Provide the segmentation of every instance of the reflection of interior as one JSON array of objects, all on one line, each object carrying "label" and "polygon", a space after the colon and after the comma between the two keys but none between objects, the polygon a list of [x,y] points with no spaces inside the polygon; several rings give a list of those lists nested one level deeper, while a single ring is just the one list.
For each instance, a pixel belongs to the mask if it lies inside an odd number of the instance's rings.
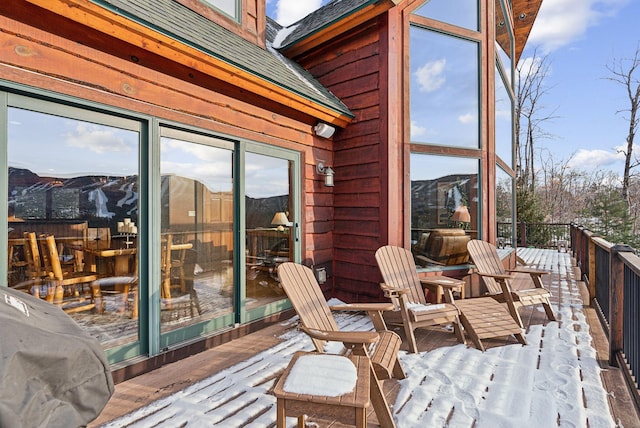
[{"label": "reflection of interior", "polygon": [[416,264],[424,267],[436,265],[445,266],[465,264],[469,262],[469,255],[466,247],[471,237],[462,229],[454,228],[456,229],[434,229],[428,232],[423,232],[418,241],[413,248]]},{"label": "reflection of interior", "polygon": [[249,297],[262,295],[269,291],[279,295],[283,294],[277,275],[277,266],[287,261],[291,260],[289,238],[290,240],[290,230],[286,227],[279,231],[279,226],[275,228],[260,228],[247,230],[247,256],[246,260],[247,270],[247,294]]}]

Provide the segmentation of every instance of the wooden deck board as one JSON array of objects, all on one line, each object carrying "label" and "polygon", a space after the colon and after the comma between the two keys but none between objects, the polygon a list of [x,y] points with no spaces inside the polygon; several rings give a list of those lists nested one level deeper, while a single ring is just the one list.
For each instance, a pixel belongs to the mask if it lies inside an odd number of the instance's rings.
[{"label": "wooden deck board", "polygon": [[[239,364],[261,351],[272,348],[282,342],[281,336],[293,326],[278,324],[149,373],[116,385],[116,392],[99,418],[88,426],[93,428],[183,389],[226,368]],[[567,257],[558,257],[556,252],[546,251],[545,255],[535,254],[539,269],[555,266],[557,272],[543,277],[544,284],[552,293],[552,302],[556,308],[559,303],[565,306],[578,305],[576,310],[581,309],[588,321],[593,345],[597,352],[597,359],[603,369],[602,378],[606,390],[614,392],[609,396],[613,419],[623,426],[640,426],[640,422],[627,391],[620,370],[607,365],[607,342],[593,309],[574,300],[576,296],[567,290],[584,293],[584,284],[576,280],[580,277],[576,267],[566,263]],[[419,351],[434,351],[440,348],[458,345],[452,332],[440,326],[418,329],[416,336]],[[238,397],[239,413],[252,412],[251,421],[268,421],[275,419],[275,409],[266,409],[264,404],[254,398]],[[528,331],[550,323],[540,306],[520,308],[520,313]],[[518,344],[513,335],[504,337],[484,339],[483,343],[487,349],[502,347],[506,344]],[[390,404],[395,403],[401,386],[396,380],[384,381],[384,392]],[[532,334],[528,346],[543,347],[550,338],[538,337]],[[461,422],[466,416],[451,407],[448,420]],[[367,427],[378,427],[374,411],[370,410]],[[266,390],[278,379],[267,378],[262,380]],[[345,425],[325,420],[327,426],[338,428]],[[470,348],[469,359],[481,353]],[[500,383],[496,381],[490,388],[500,388]],[[502,378],[508,379],[509,373],[501,373]],[[467,426],[474,426],[472,418]],[[570,317],[580,316],[577,312]],[[399,328],[398,332],[402,337],[403,333]],[[450,361],[442,364],[455,364]]]}]

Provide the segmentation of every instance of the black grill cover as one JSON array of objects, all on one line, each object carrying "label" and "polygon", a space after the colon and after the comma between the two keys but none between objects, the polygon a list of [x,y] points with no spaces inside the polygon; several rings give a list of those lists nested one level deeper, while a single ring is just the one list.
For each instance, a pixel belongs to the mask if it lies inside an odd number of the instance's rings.
[{"label": "black grill cover", "polygon": [[108,363],[100,343],[82,330],[70,317],[57,307],[25,293],[4,287],[0,288],[0,427],[15,428],[55,427],[68,428],[85,426],[99,415],[113,393],[114,387]]}]

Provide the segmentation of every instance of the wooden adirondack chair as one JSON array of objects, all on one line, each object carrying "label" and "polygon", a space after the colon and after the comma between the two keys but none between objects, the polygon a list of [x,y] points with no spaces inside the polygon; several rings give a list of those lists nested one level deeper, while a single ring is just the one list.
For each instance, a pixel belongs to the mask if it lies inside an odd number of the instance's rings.
[{"label": "wooden adirondack chair", "polygon": [[[542,304],[549,320],[555,321],[556,319],[549,300],[551,293],[545,289],[542,283],[541,276],[550,272],[531,268],[519,268],[512,270],[505,269],[494,245],[485,241],[477,240],[471,240],[468,244],[468,250],[471,258],[477,269],[477,274],[481,276],[490,295],[500,302],[506,303],[510,313],[519,325],[523,328],[523,323],[516,306]],[[530,289],[512,290],[511,283],[516,273],[528,273],[535,287]]]},{"label": "wooden adirondack chair", "polygon": [[[397,356],[402,339],[394,332],[387,330],[381,315],[383,311],[394,309],[391,304],[381,303],[347,304],[329,307],[311,269],[305,266],[290,262],[286,262],[278,266],[278,273],[282,286],[298,315],[302,324],[303,331],[310,336],[317,352],[323,353],[325,342],[331,341],[342,342],[345,348],[342,355],[365,355],[371,360],[370,375],[370,389],[371,401],[381,427],[395,427],[395,423],[382,389],[381,380],[393,378],[400,379],[406,378]],[[330,310],[352,310],[369,312],[377,331],[340,331]]]},{"label": "wooden adirondack chair", "polygon": [[[392,246],[383,246],[376,251],[375,257],[384,281],[381,286],[386,296],[391,299],[395,310],[384,313],[385,321],[390,324],[403,326],[408,343],[410,352],[418,353],[414,332],[416,328],[452,323],[459,342],[465,343],[465,339],[460,327],[459,311],[456,307],[449,303],[434,305],[427,304],[424,291],[421,286],[413,256],[410,251],[403,248]],[[450,291],[445,290],[445,297]]]},{"label": "wooden adirondack chair", "polygon": [[[454,301],[451,289],[444,288],[445,305],[430,305],[442,308],[430,310],[425,298],[424,290],[417,272],[412,253],[404,248],[393,246],[383,246],[377,250],[375,256],[384,281],[381,287],[397,306],[397,311],[385,313],[385,318],[389,324],[401,324],[404,328],[412,352],[417,352],[414,332],[416,328],[430,326],[444,322],[452,322],[459,341],[465,344],[464,333],[469,336],[479,350],[485,350],[481,339],[513,335],[523,346],[527,343],[520,328],[506,310],[491,297],[458,300]],[[464,332],[460,331],[458,322],[464,327]]]}]

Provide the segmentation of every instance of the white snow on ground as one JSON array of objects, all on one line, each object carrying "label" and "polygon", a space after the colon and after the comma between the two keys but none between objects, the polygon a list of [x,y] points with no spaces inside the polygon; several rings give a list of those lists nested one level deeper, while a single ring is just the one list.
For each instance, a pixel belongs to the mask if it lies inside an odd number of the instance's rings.
[{"label": "white snow on ground", "polygon": [[[398,428],[421,427],[531,428],[552,427],[581,427],[588,428],[615,427],[608,405],[607,394],[602,385],[600,372],[578,290],[572,273],[568,254],[548,251],[552,261],[538,259],[539,267],[554,271],[551,290],[562,295],[560,306],[555,308],[558,320],[544,325],[532,325],[526,334],[527,346],[517,344],[493,347],[483,353],[472,347],[457,345],[415,354],[400,351],[400,359],[407,375],[406,379],[399,381],[400,390],[392,409]],[[269,392],[296,351],[313,349],[311,342],[303,333],[293,330],[282,337],[283,342],[237,365],[222,371],[183,390],[102,426],[106,428],[125,427],[211,427],[266,427],[275,425],[275,398]],[[343,313],[336,316],[339,325],[342,330],[371,330],[372,325],[366,316]],[[540,250],[522,252],[518,254],[531,261],[527,256],[539,257]],[[296,419],[288,417],[288,427],[296,426]]]}]

